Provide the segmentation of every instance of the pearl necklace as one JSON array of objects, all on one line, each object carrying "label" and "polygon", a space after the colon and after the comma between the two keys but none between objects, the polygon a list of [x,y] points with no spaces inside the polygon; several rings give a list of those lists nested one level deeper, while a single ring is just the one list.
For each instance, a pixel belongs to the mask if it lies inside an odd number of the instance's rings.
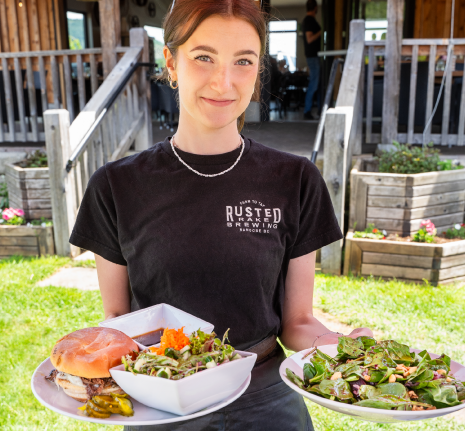
[{"label": "pearl necklace", "polygon": [[242,146],[241,151],[237,159],[233,165],[229,168],[219,173],[215,174],[204,174],[199,172],[191,167],[185,162],[182,160],[178,154],[175,149],[177,146],[174,141],[174,135],[170,141],[171,146],[172,150],[182,164],[184,165],[190,170],[200,176],[207,177],[214,177],[225,174],[226,173],[230,171],[236,166],[240,159],[243,153],[245,146],[244,140],[243,139],[241,135],[240,134],[240,138],[241,142],[239,146]]}]

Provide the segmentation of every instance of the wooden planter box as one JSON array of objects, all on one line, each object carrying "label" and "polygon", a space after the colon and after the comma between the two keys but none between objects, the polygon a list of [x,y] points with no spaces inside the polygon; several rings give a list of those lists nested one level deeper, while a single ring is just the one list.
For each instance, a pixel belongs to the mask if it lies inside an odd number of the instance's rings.
[{"label": "wooden planter box", "polygon": [[359,159],[352,170],[350,179],[351,189],[350,214],[349,227],[353,228],[356,221],[356,230],[360,231],[365,229],[372,222],[378,229],[404,236],[408,236],[418,231],[422,219],[430,219],[441,232],[464,220],[465,198],[465,169],[417,174],[391,174],[374,172],[377,168],[376,162],[372,159]]},{"label": "wooden planter box", "polygon": [[33,256],[38,256],[51,255],[55,254],[54,240],[53,235],[53,227],[47,227],[35,226],[31,227],[23,226],[2,226],[0,228],[0,258],[6,258],[14,255]]},{"label": "wooden planter box", "polygon": [[23,209],[25,213],[25,218],[29,220],[44,217],[48,219],[52,219],[52,212],[51,195],[49,177],[49,168],[22,168],[12,164],[7,164],[5,167],[5,176],[8,190],[10,207]]},{"label": "wooden planter box", "polygon": [[346,236],[346,243],[344,267],[344,274],[348,275],[350,271],[355,275],[372,276],[387,278],[394,278],[407,281],[420,282],[427,280],[433,285],[450,283],[457,281],[465,281],[465,240],[449,242],[442,244],[433,244],[354,238],[351,229]]}]

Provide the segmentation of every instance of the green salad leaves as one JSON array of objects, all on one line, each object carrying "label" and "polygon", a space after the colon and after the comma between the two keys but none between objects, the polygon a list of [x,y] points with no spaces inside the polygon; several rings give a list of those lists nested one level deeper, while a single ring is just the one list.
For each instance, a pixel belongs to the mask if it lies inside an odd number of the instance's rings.
[{"label": "green salad leaves", "polygon": [[426,350],[419,353],[411,352],[409,347],[393,340],[377,341],[370,337],[363,336],[355,339],[340,336],[337,348],[337,354],[334,359],[317,349],[303,368],[303,380],[287,367],[286,372],[287,378],[301,389],[331,400],[361,406],[381,409],[414,411],[431,410],[455,406],[465,401],[465,383],[455,379],[450,370],[451,359],[445,354],[433,360]]},{"label": "green salad leaves", "polygon": [[232,346],[226,343],[229,329],[224,335],[222,340],[216,338],[216,333],[205,333],[199,329],[190,335],[188,344],[180,350],[172,348],[165,348],[164,354],[158,354],[152,351],[150,348],[141,352],[133,359],[131,355],[123,356],[122,361],[126,370],[134,374],[143,374],[173,380],[179,380],[204,370],[211,368],[233,361],[243,358]]}]

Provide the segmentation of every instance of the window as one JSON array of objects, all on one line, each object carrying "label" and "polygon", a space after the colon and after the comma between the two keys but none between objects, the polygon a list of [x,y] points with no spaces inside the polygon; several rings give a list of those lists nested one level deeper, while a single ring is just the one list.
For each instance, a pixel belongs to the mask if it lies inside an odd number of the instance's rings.
[{"label": "window", "polygon": [[387,28],[387,20],[366,20],[365,23],[365,41],[376,40],[383,40],[386,38]]},{"label": "window", "polygon": [[365,16],[365,41],[376,40],[382,40],[386,38],[387,28],[387,1],[383,0],[378,1],[371,1],[366,3]]},{"label": "window", "polygon": [[296,57],[297,35],[297,20],[289,20],[287,21],[273,21],[269,23],[269,53],[279,61],[285,61],[290,72],[296,71]]},{"label": "window", "polygon": [[166,63],[163,55],[164,41],[164,32],[162,28],[155,27],[149,26],[144,26],[144,28],[147,32],[148,36],[154,39],[154,51],[155,49],[154,55],[155,61],[157,64],[158,68],[164,68]]},{"label": "window", "polygon": [[70,49],[83,49],[87,48],[86,38],[85,23],[85,14],[81,13],[66,11],[67,19],[68,33],[69,41],[69,45]]}]

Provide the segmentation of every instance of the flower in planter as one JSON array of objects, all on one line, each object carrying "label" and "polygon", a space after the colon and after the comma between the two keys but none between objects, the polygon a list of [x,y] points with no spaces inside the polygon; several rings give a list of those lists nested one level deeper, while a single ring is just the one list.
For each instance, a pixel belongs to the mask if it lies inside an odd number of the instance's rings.
[{"label": "flower in planter", "polygon": [[386,238],[386,231],[380,232],[376,227],[375,229],[374,224],[369,224],[367,228],[363,231],[355,231],[353,236],[355,238],[376,239],[380,240]]},{"label": "flower in planter", "polygon": [[461,239],[465,239],[465,225],[464,223],[460,224],[457,223],[454,227],[449,229],[445,232],[443,232],[446,238],[450,239],[454,239],[458,238]]},{"label": "flower in planter", "polygon": [[20,225],[25,224],[24,213],[25,212],[21,209],[7,208],[1,212],[2,218],[2,223],[10,225]]},{"label": "flower in planter", "polygon": [[429,219],[427,220],[423,220],[420,224],[420,228],[424,227],[427,233],[428,233],[434,236],[437,232],[434,224]]},{"label": "flower in planter", "polygon": [[28,226],[35,226],[48,227],[53,225],[53,224],[52,220],[47,219],[44,217],[39,218],[41,219],[30,220],[32,221],[28,223]]},{"label": "flower in planter", "polygon": [[416,242],[423,242],[430,243],[434,242],[434,239],[436,235],[437,231],[434,224],[429,219],[427,220],[423,220],[420,224],[420,228],[418,232],[414,234],[412,240]]}]

